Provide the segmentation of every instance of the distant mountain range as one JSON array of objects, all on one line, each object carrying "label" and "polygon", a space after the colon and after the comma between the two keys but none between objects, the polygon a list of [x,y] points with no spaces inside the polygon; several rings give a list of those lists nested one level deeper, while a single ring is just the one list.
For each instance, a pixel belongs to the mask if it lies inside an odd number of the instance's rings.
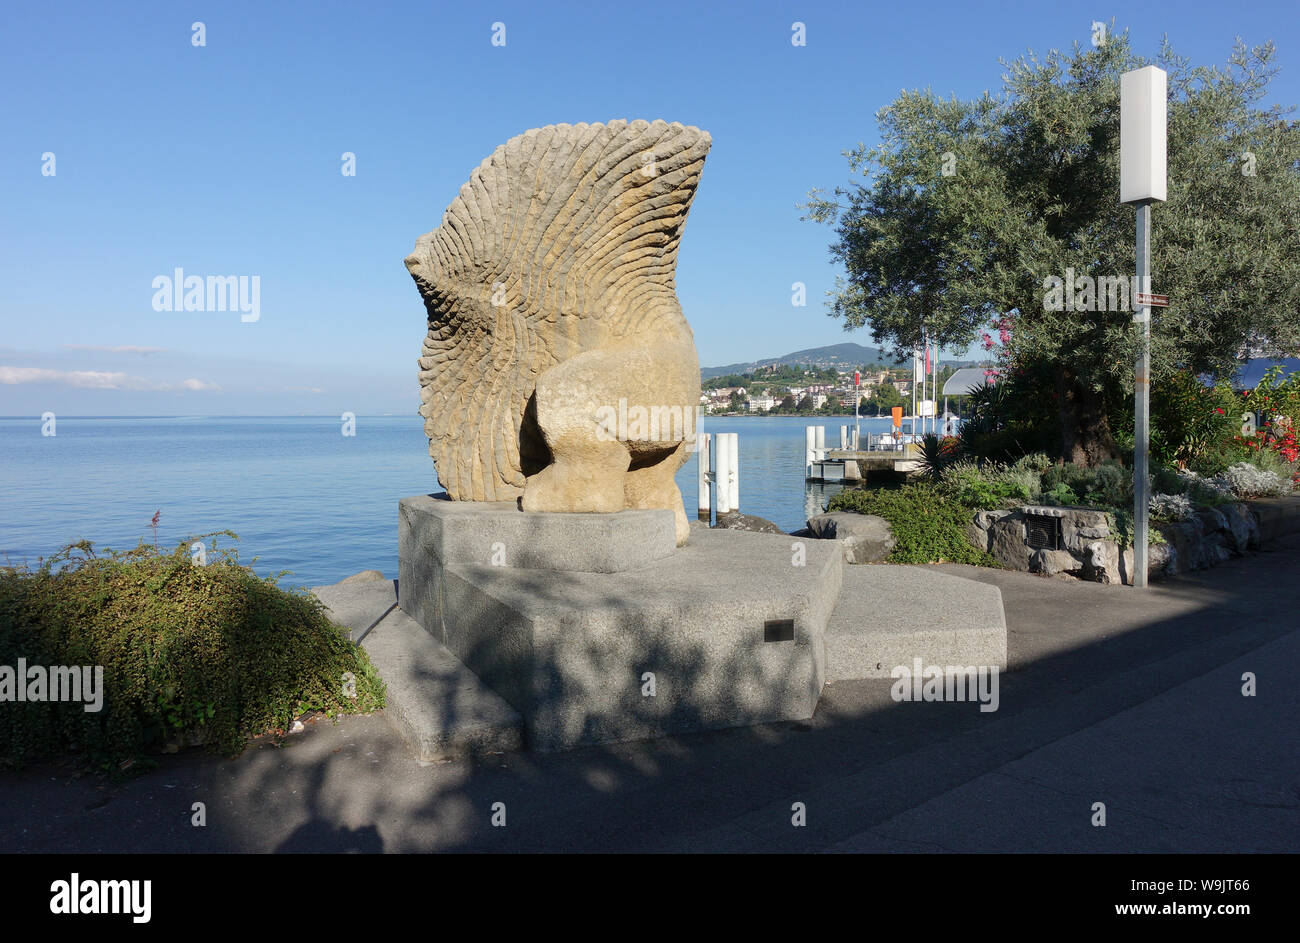
[{"label": "distant mountain range", "polygon": [[[851,369],[862,367],[898,366],[878,349],[864,346],[852,342],[832,345],[800,350],[777,357],[766,358],[757,361],[701,368],[701,379],[706,380],[725,375],[750,373],[759,367],[773,364],[814,366],[821,368]],[[976,361],[959,361],[943,360],[942,365],[959,367],[973,365]]]}]

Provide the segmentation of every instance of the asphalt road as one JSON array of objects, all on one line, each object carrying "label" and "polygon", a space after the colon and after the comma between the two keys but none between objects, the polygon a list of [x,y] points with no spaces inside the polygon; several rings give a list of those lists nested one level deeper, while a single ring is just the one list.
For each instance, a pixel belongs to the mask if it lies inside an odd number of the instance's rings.
[{"label": "asphalt road", "polygon": [[[811,722],[738,729],[552,755],[513,754],[419,767],[380,715],[318,723],[281,745],[259,744],[234,761],[198,754],[165,757],[157,769],[122,784],[52,766],[0,777],[0,849],[5,851],[166,852],[666,851],[1291,852],[1300,848],[1300,623],[1296,608],[1300,535],[1214,569],[1138,591],[1007,572],[943,567],[1003,588],[1012,670],[1001,677],[999,710],[982,714],[974,703],[894,703],[886,680],[829,685]],[[195,801],[206,806],[206,826],[191,824]],[[793,803],[804,803],[806,826],[792,825]],[[494,803],[505,803],[505,826],[492,826]],[[1256,696],[1241,694],[1246,672],[1256,675]],[[1106,826],[1094,826],[1096,802],[1105,805]]]}]

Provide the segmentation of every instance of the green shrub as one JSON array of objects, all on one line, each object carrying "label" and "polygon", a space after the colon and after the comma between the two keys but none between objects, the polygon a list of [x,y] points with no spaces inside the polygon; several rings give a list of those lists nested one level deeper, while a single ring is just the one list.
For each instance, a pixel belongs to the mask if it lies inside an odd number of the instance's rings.
[{"label": "green shrub", "polygon": [[1046,491],[1042,495],[1043,502],[1050,505],[1063,506],[1074,506],[1081,503],[1081,499],[1069,486],[1062,482],[1058,482],[1050,491]]},{"label": "green shrub", "polygon": [[1186,520],[1192,517],[1195,512],[1195,508],[1190,498],[1184,494],[1175,495],[1160,493],[1154,493],[1149,500],[1149,512],[1151,521],[1174,522]]},{"label": "green shrub", "polygon": [[1090,467],[1068,463],[1052,466],[1043,473],[1041,480],[1044,494],[1062,496],[1067,492],[1075,497],[1074,503],[1083,503],[1097,506],[1124,507],[1132,503],[1133,497],[1131,471],[1114,462],[1106,462],[1094,467]]},{"label": "green shrub", "polygon": [[890,523],[896,545],[889,559],[890,563],[915,564],[950,562],[995,567],[999,565],[995,559],[972,545],[967,536],[967,527],[973,517],[970,509],[930,482],[911,483],[897,489],[855,489],[842,491],[830,500],[828,510],[854,512],[882,517]]},{"label": "green shrub", "polygon": [[1060,443],[1059,414],[1048,393],[1053,383],[1050,367],[1026,363],[1013,371],[1003,371],[997,381],[974,389],[966,400],[968,415],[959,433],[963,453],[980,461],[1011,462],[1033,453],[1053,451]]},{"label": "green shrub", "polygon": [[1244,498],[1257,497],[1274,497],[1287,495],[1293,492],[1293,484],[1289,477],[1284,477],[1271,470],[1266,470],[1248,462],[1240,462],[1227,469],[1217,480],[1218,483],[1231,489],[1236,496]]},{"label": "green shrub", "polygon": [[1294,474],[1296,470],[1293,464],[1287,461],[1281,453],[1272,449],[1260,449],[1251,451],[1247,461],[1261,470],[1267,472],[1272,472],[1282,477],[1290,479]]},{"label": "green shrub", "polygon": [[1132,473],[1116,463],[1107,462],[1093,468],[1092,480],[1086,492],[1085,498],[1091,504],[1110,507],[1123,507],[1133,504],[1133,484]]},{"label": "green shrub", "polygon": [[954,464],[945,469],[942,479],[942,490],[969,508],[990,510],[1008,503],[1032,501],[1040,490],[1039,474],[1025,469],[1007,468],[991,463],[980,465],[968,461]]},{"label": "green shrub", "polygon": [[[1126,550],[1134,546],[1134,540],[1135,530],[1133,516],[1130,511],[1116,509],[1107,513],[1106,518],[1112,538],[1117,544],[1120,550]],[[1167,543],[1162,532],[1152,527],[1148,532],[1148,545],[1163,544]]]},{"label": "green shrub", "polygon": [[[302,591],[288,592],[237,563],[234,552],[217,549],[214,540],[207,565],[192,564],[187,541],[167,555],[142,545],[134,551],[97,556],[88,541],[74,545],[36,569],[0,568],[0,665],[16,666],[20,656],[30,665],[103,666],[103,710],[87,713],[82,703],[8,702],[0,710],[0,765],[13,767],[72,750],[88,765],[118,764],[169,746],[200,745],[228,754],[238,753],[249,738],[288,725],[296,715],[318,709],[329,714],[370,711],[383,706],[383,685],[366,657],[326,616],[319,601]],[[343,673],[355,676],[355,699],[344,693]]]},{"label": "green shrub", "polygon": [[1088,467],[1071,463],[1066,463],[1051,466],[1041,474],[1041,485],[1045,492],[1055,491],[1059,485],[1064,485],[1077,495],[1086,493],[1093,480],[1092,470]]},{"label": "green shrub", "polygon": [[1153,492],[1172,496],[1186,494],[1189,490],[1191,479],[1185,475],[1180,473],[1178,469],[1161,463],[1152,463],[1152,472]]},{"label": "green shrub", "polygon": [[1187,468],[1197,474],[1208,478],[1220,475],[1242,459],[1241,451],[1234,446],[1222,444],[1214,447],[1203,449],[1198,455],[1187,463]]},{"label": "green shrub", "polygon": [[1156,461],[1172,464],[1208,463],[1213,467],[1226,460],[1225,467],[1241,457],[1241,447],[1236,441],[1241,425],[1242,401],[1225,381],[1208,388],[1191,371],[1179,371],[1153,384],[1151,394],[1151,454]]},{"label": "green shrub", "polygon": [[1052,459],[1045,452],[1036,452],[1024,456],[1017,460],[1011,467],[1016,470],[1030,471],[1040,475],[1053,465]]}]

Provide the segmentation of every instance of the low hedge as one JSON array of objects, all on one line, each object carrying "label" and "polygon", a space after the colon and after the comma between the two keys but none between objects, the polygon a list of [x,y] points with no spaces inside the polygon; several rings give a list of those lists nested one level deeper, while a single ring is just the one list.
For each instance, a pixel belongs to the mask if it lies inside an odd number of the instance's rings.
[{"label": "low hedge", "polygon": [[188,541],[167,555],[146,547],[97,557],[90,543],[81,541],[37,568],[0,568],[0,665],[16,669],[20,657],[29,665],[103,666],[103,706],[99,712],[87,712],[82,703],[0,701],[0,765],[15,768],[42,758],[73,752],[89,765],[113,768],[158,750],[200,745],[230,755],[239,753],[250,738],[288,726],[296,716],[316,709],[330,715],[370,711],[383,706],[384,686],[365,655],[327,618],[319,601],[303,591],[287,591],[238,563],[233,552],[212,547],[207,565],[191,563]]},{"label": "low hedge", "polygon": [[887,562],[901,564],[960,563],[999,568],[1000,563],[988,553],[973,546],[967,535],[967,528],[973,515],[973,511],[931,483],[910,483],[896,489],[858,489],[844,490],[833,496],[828,505],[828,511],[848,511],[879,516],[889,522],[896,544]]}]

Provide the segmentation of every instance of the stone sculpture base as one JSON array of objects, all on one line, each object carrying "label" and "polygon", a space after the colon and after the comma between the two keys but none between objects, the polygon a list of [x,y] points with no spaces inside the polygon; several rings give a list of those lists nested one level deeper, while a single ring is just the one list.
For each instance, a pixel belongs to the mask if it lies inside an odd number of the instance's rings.
[{"label": "stone sculpture base", "polygon": [[[674,550],[671,512],[641,511],[604,515],[525,514],[507,505],[470,504],[419,497],[401,501],[399,605],[522,716],[528,747],[546,752],[581,745],[764,722],[808,719],[814,712],[825,679],[824,632],[840,588],[842,565],[838,544],[773,535],[692,529],[689,545]],[[581,570],[559,566],[568,557],[557,546],[572,541],[581,545]],[[655,556],[660,538],[671,552],[632,568],[626,566],[633,551]],[[491,545],[503,543],[504,558],[531,566],[493,566]],[[556,546],[555,554],[531,553],[517,543],[525,533],[535,546]],[[582,517],[602,518],[600,532],[582,535]],[[662,515],[664,523],[649,528],[659,536],[649,540],[643,515]]]},{"label": "stone sculpture base", "polygon": [[509,503],[469,503],[422,496],[400,502],[398,599],[401,609],[520,715],[526,746],[541,751],[767,722],[802,720],[812,717],[825,681],[888,678],[893,665],[1006,666],[1006,630],[998,588],[918,567],[845,565],[840,541],[692,526],[688,545],[675,549],[672,512],[657,510],[596,514],[524,513]]}]

